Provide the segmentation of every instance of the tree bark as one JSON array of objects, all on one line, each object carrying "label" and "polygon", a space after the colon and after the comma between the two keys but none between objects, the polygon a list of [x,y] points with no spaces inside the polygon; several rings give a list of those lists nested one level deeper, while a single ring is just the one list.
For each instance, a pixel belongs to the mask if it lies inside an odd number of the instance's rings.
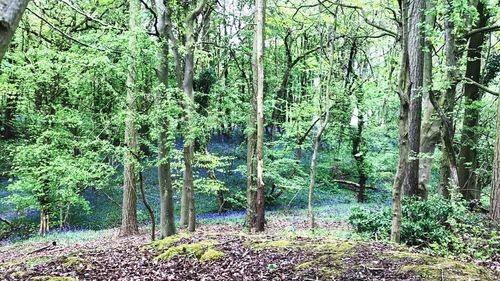
[{"label": "tree bark", "polygon": [[401,15],[401,24],[399,32],[401,39],[401,56],[400,71],[398,85],[398,93],[400,102],[399,125],[399,160],[393,185],[392,196],[392,216],[391,237],[391,241],[398,243],[400,242],[401,226],[401,199],[404,182],[406,175],[409,151],[408,142],[409,105],[408,66],[408,54],[407,50],[408,46],[408,39],[407,35],[408,23],[407,19],[408,15],[408,2],[405,0],[399,0]]},{"label": "tree bark", "polygon": [[[419,187],[424,192],[426,198],[429,188],[429,184],[431,176],[434,151],[440,139],[440,119],[436,117],[434,108],[429,98],[429,92],[432,87],[432,51],[433,47],[431,41],[428,37],[426,32],[425,45],[425,51],[423,55],[423,102],[425,110],[422,122],[420,146],[419,173]],[[434,13],[426,13],[425,18],[425,22],[426,28],[434,28],[436,17]],[[435,4],[435,0],[428,0],[425,2],[426,10],[430,10],[434,8]]]},{"label": "tree bark", "polygon": [[496,130],[496,139],[494,153],[494,159],[492,175],[491,203],[491,208],[490,213],[493,220],[500,221],[500,101],[497,101],[497,107]]},{"label": "tree bark", "polygon": [[[481,98],[481,93],[478,86],[467,82],[464,86],[464,113],[462,129],[462,136],[460,142],[460,150],[458,158],[458,171],[460,192],[466,200],[477,200],[480,196],[480,187],[477,186],[477,177],[475,173],[478,164],[477,153],[475,146],[478,142],[479,136],[477,129],[479,126],[479,117],[480,109],[476,104]],[[470,36],[467,52],[467,60],[465,77],[479,84],[481,73],[481,58],[482,46],[485,40],[485,32],[477,32]],[[487,12],[482,1],[478,1],[477,7],[477,11],[479,15],[479,20],[475,26],[475,29],[482,28],[486,26],[488,18]]]},{"label": "tree bark", "polygon": [[256,121],[257,117],[256,104],[256,96],[252,93],[251,101],[251,105],[248,124],[248,129],[250,130],[247,134],[247,187],[246,194],[247,198],[246,217],[246,223],[247,227],[251,230],[255,227],[256,212],[256,208],[255,173],[255,163],[256,141],[257,136],[256,133]]},{"label": "tree bark", "polygon": [[[158,141],[158,177],[160,189],[160,237],[163,238],[175,234],[174,207],[170,160],[170,149],[169,149],[167,133],[169,129],[169,121],[164,119],[159,122],[158,126],[160,131]],[[155,0],[157,12],[157,29],[159,33],[159,39],[161,45],[157,55],[158,59],[157,76],[160,83],[166,88],[168,87],[168,48],[166,24],[166,8],[162,0]],[[164,98],[161,90],[155,94],[155,102],[157,106],[161,106]],[[159,112],[162,109],[158,108]]]},{"label": "tree bark", "polygon": [[12,40],[14,34],[16,30],[24,12],[30,0],[0,0],[0,62],[1,62]]},{"label": "tree bark", "polygon": [[123,192],[122,215],[122,221],[120,233],[121,236],[129,236],[138,234],[136,182],[136,173],[135,168],[136,164],[135,157],[138,153],[138,140],[135,116],[137,109],[135,93],[136,84],[136,59],[137,51],[136,32],[139,25],[138,16],[140,9],[140,5],[139,0],[130,0],[129,5],[129,28],[132,33],[130,36],[128,45],[130,53],[128,69],[126,105],[125,136],[125,147],[126,149],[124,157],[124,183]]},{"label": "tree bark", "polygon": [[422,197],[425,195],[418,185],[418,180],[420,143],[420,139],[422,107],[423,66],[423,35],[421,31],[421,25],[423,21],[424,0],[414,0],[410,2],[409,10],[408,39],[408,53],[410,77],[410,86],[411,90],[410,99],[409,128],[409,137],[410,159],[407,168],[405,186],[405,195],[412,196]]},{"label": "tree bark", "polygon": [[263,161],[264,153],[264,106],[263,102],[264,98],[264,41],[265,15],[265,0],[256,0],[255,5],[255,23],[254,46],[254,74],[256,78],[256,82],[255,92],[257,108],[257,141],[256,145],[257,155],[257,183],[256,206],[256,231],[260,232],[264,231],[265,219],[265,199],[263,173],[264,165]]},{"label": "tree bark", "polygon": [[[325,94],[325,116],[318,128],[314,141],[314,146],[313,153],[311,158],[310,167],[310,178],[308,200],[308,210],[309,226],[311,230],[315,228],[314,200],[315,177],[317,158],[318,154],[322,135],[326,128],[328,124],[330,113],[330,89],[332,81],[333,73],[333,58],[334,50],[332,46],[331,53],[331,57],[328,57],[329,65]],[[321,97],[321,86],[320,88],[319,96]],[[324,113],[321,113],[319,119]]]}]

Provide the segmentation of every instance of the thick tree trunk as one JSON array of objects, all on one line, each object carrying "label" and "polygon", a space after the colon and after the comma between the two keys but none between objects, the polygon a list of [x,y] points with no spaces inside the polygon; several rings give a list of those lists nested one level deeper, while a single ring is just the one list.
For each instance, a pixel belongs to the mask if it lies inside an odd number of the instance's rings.
[{"label": "thick tree trunk", "polygon": [[409,151],[408,142],[409,105],[408,68],[408,51],[407,53],[408,43],[407,33],[408,25],[407,21],[408,11],[408,2],[404,0],[400,0],[401,22],[402,23],[399,32],[401,39],[401,56],[400,71],[398,85],[398,92],[400,103],[399,126],[399,160],[393,185],[392,196],[392,216],[391,237],[391,241],[398,243],[400,242],[401,226],[402,217],[401,212],[401,200],[404,182],[406,175]]},{"label": "thick tree trunk", "polygon": [[409,12],[408,37],[408,51],[410,78],[410,85],[411,89],[410,102],[409,129],[409,137],[410,159],[407,168],[405,184],[405,195],[412,196],[424,197],[425,193],[418,185],[419,177],[418,170],[419,172],[420,133],[421,129],[422,101],[423,71],[423,35],[421,29],[421,25],[423,21],[424,0],[414,0],[410,2]]},{"label": "thick tree trunk", "polygon": [[0,63],[12,40],[14,34],[25,10],[30,0],[0,0]]},{"label": "thick tree trunk", "polygon": [[500,101],[497,101],[497,107],[496,130],[496,140],[494,154],[494,159],[492,175],[492,180],[491,201],[491,208],[490,213],[493,220],[500,221]]},{"label": "thick tree trunk", "polygon": [[264,165],[263,161],[264,153],[264,88],[264,43],[265,9],[265,0],[256,0],[255,5],[256,9],[255,16],[254,52],[254,74],[256,77],[256,86],[254,90],[256,91],[257,115],[257,141],[256,145],[257,155],[257,183],[256,206],[256,231],[260,232],[264,231],[265,219],[265,199],[263,173]]},{"label": "thick tree trunk", "polygon": [[129,9],[129,27],[132,33],[129,38],[129,47],[130,55],[128,68],[127,89],[126,104],[125,145],[126,149],[124,157],[124,183],[123,192],[122,215],[122,222],[120,235],[127,236],[138,234],[137,209],[136,184],[135,157],[138,153],[138,141],[135,116],[137,109],[135,92],[136,74],[136,60],[137,51],[136,34],[134,34],[139,25],[137,17],[140,9],[139,0],[130,0]]},{"label": "thick tree trunk", "polygon": [[[432,170],[433,156],[436,146],[440,139],[440,119],[435,116],[435,110],[429,98],[429,92],[432,87],[432,50],[433,48],[431,40],[426,36],[425,41],[425,50],[423,56],[424,69],[423,70],[423,102],[425,109],[422,124],[420,145],[419,174],[419,186],[422,191],[425,192],[425,197],[427,197],[431,175]],[[436,17],[434,13],[426,13],[425,18],[425,23],[427,28],[434,28]],[[431,10],[435,7],[435,0],[429,0],[425,2],[426,10]]]},{"label": "thick tree trunk", "polygon": [[[480,187],[477,186],[477,177],[475,173],[478,163],[476,147],[479,137],[477,130],[479,126],[479,117],[480,109],[476,104],[481,98],[480,90],[476,84],[465,83],[464,87],[464,112],[460,150],[458,158],[458,170],[460,191],[465,200],[472,200],[479,199],[480,195]],[[482,46],[485,40],[485,32],[477,32],[470,37],[467,53],[467,61],[465,77],[479,83],[481,74],[481,58]],[[479,15],[479,20],[475,26],[475,29],[485,27],[488,19],[483,2],[478,0],[477,10]]]},{"label": "thick tree trunk", "polygon": [[[163,238],[175,234],[174,207],[170,162],[170,154],[167,133],[169,128],[169,124],[168,120],[160,120],[158,125],[160,132],[158,142],[158,177],[160,189],[160,237]],[[157,74],[159,82],[166,88],[168,87],[168,49],[166,29],[166,8],[162,0],[155,0],[158,18],[157,27],[160,34],[160,40],[161,46],[157,53],[158,61]],[[158,91],[155,96],[155,102],[157,106],[162,106],[162,91]]]},{"label": "thick tree trunk", "polygon": [[448,19],[452,18],[453,6],[452,1],[448,1],[446,9],[445,26],[445,42],[446,64],[446,73],[447,81],[450,83],[443,96],[442,109],[440,104],[435,106],[441,111],[440,116],[442,124],[442,129],[441,133],[443,146],[443,159],[441,177],[441,188],[443,196],[448,197],[449,195],[449,186],[456,188],[459,184],[458,179],[456,155],[453,146],[454,130],[453,119],[452,115],[455,107],[456,88],[458,81],[457,51],[455,34],[456,30],[453,22]]}]

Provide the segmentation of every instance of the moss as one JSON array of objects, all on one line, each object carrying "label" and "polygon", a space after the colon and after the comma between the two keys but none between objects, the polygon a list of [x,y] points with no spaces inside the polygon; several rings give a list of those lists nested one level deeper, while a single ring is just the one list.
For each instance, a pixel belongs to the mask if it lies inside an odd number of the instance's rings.
[{"label": "moss", "polygon": [[189,238],[190,236],[189,234],[181,233],[183,234],[179,234],[167,237],[163,239],[155,241],[149,245],[154,249],[160,251],[166,249],[174,244],[179,242],[184,238]]},{"label": "moss", "polygon": [[156,257],[155,260],[162,261],[168,261],[180,255],[190,255],[194,256],[199,259],[200,259],[207,250],[211,249],[219,243],[215,240],[205,240],[192,244],[181,244],[170,248],[163,253]]},{"label": "moss", "polygon": [[38,277],[34,277],[30,280],[43,281],[77,281],[77,279],[71,277],[67,277],[51,276],[36,276]]},{"label": "moss", "polygon": [[21,279],[25,277],[28,273],[25,271],[18,271],[14,272],[11,276],[14,278],[21,278]]},{"label": "moss", "polygon": [[255,249],[261,249],[280,248],[286,248],[292,246],[292,242],[285,240],[279,240],[277,241],[269,241],[259,242],[253,245]]},{"label": "moss", "polygon": [[55,258],[54,258],[50,256],[38,256],[40,257],[35,257],[27,260],[25,261],[25,265],[29,268],[48,263],[54,261]]},{"label": "moss", "polygon": [[461,262],[449,260],[443,261],[431,264],[409,265],[404,266],[399,270],[402,272],[412,272],[427,280],[454,280],[459,281],[476,280],[487,281],[492,279],[486,270],[478,266]]},{"label": "moss", "polygon": [[203,262],[220,259],[221,258],[225,256],[225,255],[223,252],[215,250],[216,249],[209,249],[200,257],[200,261]]},{"label": "moss", "polygon": [[88,259],[72,256],[68,257],[66,257],[63,261],[63,266],[68,267],[73,267],[71,268],[80,267],[85,267],[89,262],[89,260]]},{"label": "moss", "polygon": [[314,262],[312,261],[307,261],[309,262],[304,262],[294,267],[296,268],[293,269],[301,271],[302,270],[312,267],[314,264]]}]

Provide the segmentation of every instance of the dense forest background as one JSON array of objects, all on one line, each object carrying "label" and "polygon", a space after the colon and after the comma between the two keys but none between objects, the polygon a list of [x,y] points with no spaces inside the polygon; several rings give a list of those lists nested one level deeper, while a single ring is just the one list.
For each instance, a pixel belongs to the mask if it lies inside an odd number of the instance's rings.
[{"label": "dense forest background", "polygon": [[[173,235],[180,226],[193,231],[206,217],[235,218],[247,228],[264,230],[266,210],[308,209],[304,216],[311,228],[315,228],[315,215],[341,204],[348,205],[351,227],[366,238],[390,239],[443,251],[474,253],[478,248],[485,257],[498,256],[500,207],[500,145],[498,91],[500,82],[499,3],[493,0],[450,0],[284,1],[206,0],[189,1],[113,0],[31,0],[26,9],[0,67],[0,238],[15,239],[57,231],[120,227],[122,236],[136,234],[140,225],[159,223],[160,237]],[[469,237],[481,237],[480,242],[470,242]],[[471,243],[471,249],[457,245]]]}]

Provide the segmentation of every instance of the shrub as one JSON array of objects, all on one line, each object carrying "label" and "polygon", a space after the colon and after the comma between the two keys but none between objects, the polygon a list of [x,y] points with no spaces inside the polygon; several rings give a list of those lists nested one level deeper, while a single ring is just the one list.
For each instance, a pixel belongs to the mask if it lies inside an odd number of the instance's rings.
[{"label": "shrub", "polygon": [[[489,220],[467,210],[465,204],[453,202],[437,197],[433,197],[428,200],[422,201],[412,198],[404,198],[402,202],[402,212],[401,241],[406,245],[424,248],[443,255],[463,255],[478,258],[488,258],[498,256],[498,249],[499,241],[495,226],[487,225]],[[390,206],[377,210],[371,210],[361,207],[357,207],[352,209],[348,220],[356,232],[372,238],[388,239],[390,235],[392,214]]]}]

